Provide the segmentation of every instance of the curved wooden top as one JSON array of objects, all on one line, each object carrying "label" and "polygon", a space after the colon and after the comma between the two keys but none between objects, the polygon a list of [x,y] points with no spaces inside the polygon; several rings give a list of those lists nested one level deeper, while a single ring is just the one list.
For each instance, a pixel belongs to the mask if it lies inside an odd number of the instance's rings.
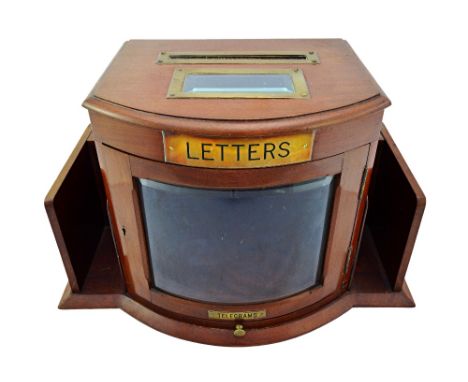
[{"label": "curved wooden top", "polygon": [[[323,124],[327,116],[340,119],[350,118],[355,107],[361,113],[366,113],[367,103],[371,112],[388,106],[389,102],[377,84],[345,40],[338,39],[322,40],[163,40],[132,40],[125,43],[83,104],[86,108],[121,119],[147,124],[159,117],[174,117],[190,119],[242,122],[277,119],[324,114],[316,117]],[[174,69],[183,67],[208,67],[297,68],[301,69],[308,84],[311,97],[307,99],[170,99],[166,98],[168,88]],[[157,65],[156,60],[161,51],[315,51],[319,56],[321,64],[238,64],[171,64]],[[341,110],[345,115],[340,118]]]}]

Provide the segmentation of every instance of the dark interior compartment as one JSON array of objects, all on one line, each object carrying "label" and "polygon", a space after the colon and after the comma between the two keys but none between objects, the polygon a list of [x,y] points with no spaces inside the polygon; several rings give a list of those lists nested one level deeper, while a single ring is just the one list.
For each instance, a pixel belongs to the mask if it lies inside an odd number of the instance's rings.
[{"label": "dark interior compartment", "polygon": [[113,293],[125,290],[115,249],[112,243],[109,222],[107,215],[105,194],[97,158],[94,142],[86,140],[90,132],[86,131],[45,199],[45,204],[50,222],[60,250],[72,291],[84,293]]},{"label": "dark interior compartment", "polygon": [[371,235],[375,248],[391,289],[396,290],[401,290],[409,260],[425,206],[425,197],[388,132],[384,127],[382,134],[383,138],[379,141],[369,194],[369,201],[366,222],[366,236]]}]

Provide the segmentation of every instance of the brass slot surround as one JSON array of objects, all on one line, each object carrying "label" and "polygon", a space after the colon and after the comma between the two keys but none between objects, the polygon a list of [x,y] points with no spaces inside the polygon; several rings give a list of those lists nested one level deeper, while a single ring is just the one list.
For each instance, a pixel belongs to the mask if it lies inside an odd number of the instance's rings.
[{"label": "brass slot surround", "polygon": [[[270,69],[230,68],[208,68],[176,69],[171,80],[167,94],[167,98],[255,98],[270,99],[268,98],[287,99],[293,98],[300,99],[305,99],[309,98],[309,92],[307,84],[301,69]],[[193,74],[200,74],[204,75],[217,74],[224,74],[228,75],[235,74],[289,74],[293,82],[294,90],[292,93],[272,92],[205,92],[196,93],[184,91],[184,82],[186,77]]]},{"label": "brass slot surround", "polygon": [[313,51],[223,51],[198,51],[194,52],[160,52],[156,62],[158,64],[241,64],[243,63],[250,64],[319,64],[320,60],[318,54]]}]

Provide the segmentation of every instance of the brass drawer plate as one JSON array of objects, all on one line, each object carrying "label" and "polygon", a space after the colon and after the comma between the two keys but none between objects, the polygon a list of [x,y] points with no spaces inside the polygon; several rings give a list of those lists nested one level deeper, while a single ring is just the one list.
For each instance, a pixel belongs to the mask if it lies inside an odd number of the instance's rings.
[{"label": "brass drawer plate", "polygon": [[208,310],[208,318],[212,319],[223,320],[252,320],[266,318],[266,310],[254,311],[236,312],[220,311]]}]

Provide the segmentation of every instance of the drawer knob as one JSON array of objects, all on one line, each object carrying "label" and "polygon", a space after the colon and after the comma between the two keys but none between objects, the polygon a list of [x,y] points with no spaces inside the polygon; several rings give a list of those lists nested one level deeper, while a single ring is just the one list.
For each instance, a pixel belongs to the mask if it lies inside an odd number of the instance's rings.
[{"label": "drawer knob", "polygon": [[237,324],[233,333],[235,337],[241,337],[245,336],[246,332],[246,330],[244,330],[243,325]]}]

